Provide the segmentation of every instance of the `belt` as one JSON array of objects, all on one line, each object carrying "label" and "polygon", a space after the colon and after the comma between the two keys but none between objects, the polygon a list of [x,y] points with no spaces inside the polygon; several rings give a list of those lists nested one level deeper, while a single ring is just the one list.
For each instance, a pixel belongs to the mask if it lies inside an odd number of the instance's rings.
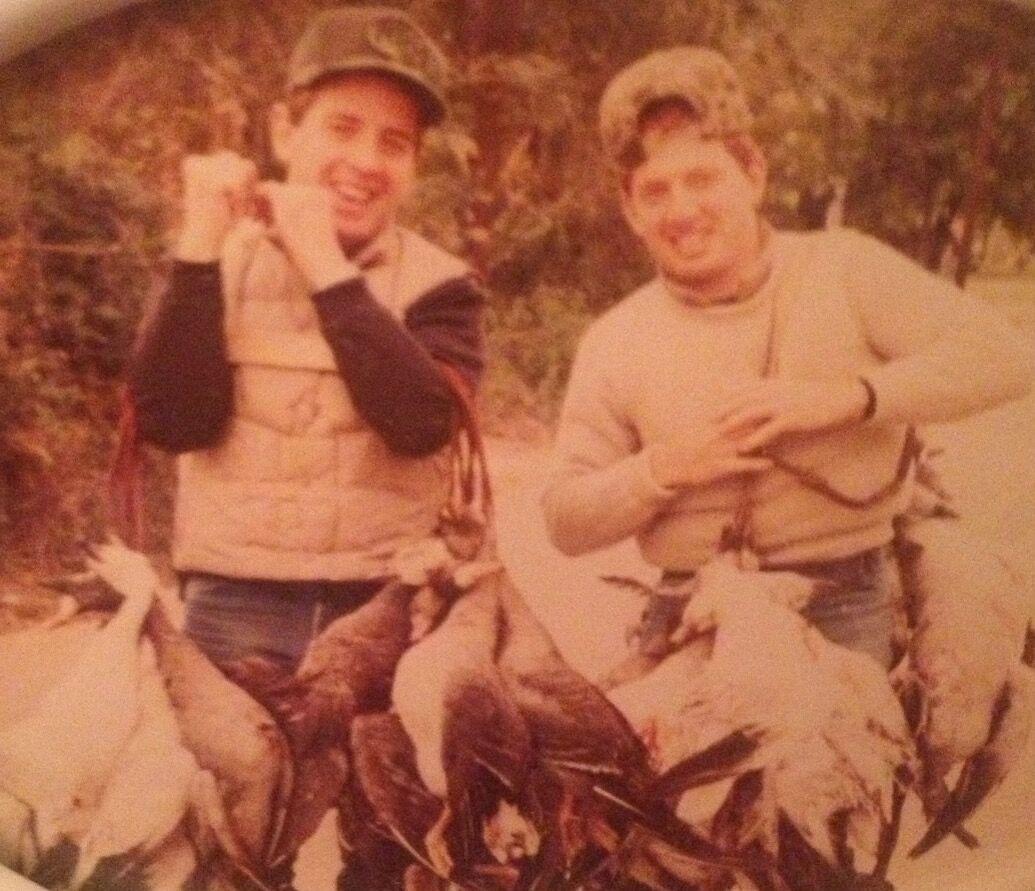
[{"label": "belt", "polygon": [[[764,566],[762,570],[794,572],[811,578],[832,582],[847,588],[863,588],[871,586],[877,578],[884,555],[884,548],[873,548],[848,557],[819,561],[806,561],[794,563]],[[692,570],[664,570],[661,577],[661,588],[678,589],[693,578],[696,573]]]},{"label": "belt", "polygon": [[808,561],[764,567],[765,569],[794,572],[807,577],[831,582],[848,589],[860,589],[873,586],[878,578],[884,557],[884,548],[873,548],[848,557],[823,561]]}]

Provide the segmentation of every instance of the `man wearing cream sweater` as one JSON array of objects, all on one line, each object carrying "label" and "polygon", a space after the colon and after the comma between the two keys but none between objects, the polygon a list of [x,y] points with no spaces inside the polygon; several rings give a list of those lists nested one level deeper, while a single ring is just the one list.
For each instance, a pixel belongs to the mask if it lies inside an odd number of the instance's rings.
[{"label": "man wearing cream sweater", "polygon": [[[766,180],[766,162],[751,134],[751,116],[736,74],[723,56],[703,48],[679,47],[652,54],[626,68],[610,84],[601,101],[601,129],[606,150],[619,171],[624,215],[655,261],[659,275],[598,318],[579,344],[556,440],[557,462],[542,503],[552,540],[565,554],[580,554],[635,535],[645,558],[663,572],[662,590],[674,590],[731,540],[754,551],[763,568],[793,569],[833,584],[805,613],[830,638],[889,662],[894,575],[887,570],[893,518],[909,495],[902,479],[908,426],[956,419],[1020,396],[1030,388],[1031,369],[1018,335],[979,303],[881,243],[848,229],[805,234],[773,230],[759,213]],[[677,616],[681,601],[660,599],[654,608]]]}]

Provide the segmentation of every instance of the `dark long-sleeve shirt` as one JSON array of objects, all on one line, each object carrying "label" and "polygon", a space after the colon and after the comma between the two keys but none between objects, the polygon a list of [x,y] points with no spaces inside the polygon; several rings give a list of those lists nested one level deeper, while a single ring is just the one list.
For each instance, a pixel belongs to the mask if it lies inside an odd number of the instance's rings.
[{"label": "dark long-sleeve shirt", "polygon": [[[438,362],[454,368],[473,391],[485,366],[481,319],[483,296],[469,277],[446,280],[417,299],[407,310],[401,324],[376,301],[362,278],[349,279],[313,295],[321,329],[358,413],[398,455],[421,456],[434,452],[448,442],[455,425],[456,407],[451,385]],[[136,404],[138,429],[143,440],[175,453],[213,446],[222,435],[233,409],[233,377],[225,340],[219,264],[175,264],[167,291],[144,326],[129,369],[129,384]]]}]

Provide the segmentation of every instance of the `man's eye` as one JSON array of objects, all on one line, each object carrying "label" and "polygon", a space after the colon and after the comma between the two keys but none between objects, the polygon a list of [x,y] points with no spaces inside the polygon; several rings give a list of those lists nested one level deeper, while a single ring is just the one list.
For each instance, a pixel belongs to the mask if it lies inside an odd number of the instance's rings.
[{"label": "man's eye", "polygon": [[343,120],[338,120],[331,123],[331,129],[334,134],[341,136],[351,136],[356,134],[359,128],[355,121]]},{"label": "man's eye", "polygon": [[388,136],[381,139],[382,150],[388,155],[393,156],[402,156],[412,150],[412,142],[407,138],[400,136]]},{"label": "man's eye", "polygon": [[641,189],[641,194],[644,199],[650,201],[657,201],[662,199],[668,195],[668,187],[662,183],[647,183]]}]

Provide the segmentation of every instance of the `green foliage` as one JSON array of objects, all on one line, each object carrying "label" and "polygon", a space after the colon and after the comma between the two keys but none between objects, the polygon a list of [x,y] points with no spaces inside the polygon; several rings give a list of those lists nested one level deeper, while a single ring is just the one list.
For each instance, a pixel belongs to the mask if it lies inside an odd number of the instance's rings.
[{"label": "green foliage", "polygon": [[[397,0],[440,39],[454,63],[451,124],[425,142],[423,180],[406,220],[475,266],[489,293],[492,361],[483,404],[494,419],[517,413],[552,418],[578,335],[593,317],[650,275],[650,266],[620,217],[617,182],[602,160],[595,132],[596,104],[606,81],[622,66],[654,48],[689,42],[715,46],[728,54],[743,75],[771,171],[766,210],[780,225],[803,228],[818,224],[832,182],[848,184],[847,219],[930,262],[945,253],[953,217],[967,211],[978,247],[994,226],[1020,240],[1035,241],[1035,28],[1033,16],[1006,2],[922,0],[908,7],[885,0],[613,0]],[[177,224],[180,162],[186,153],[226,147],[252,156],[266,175],[276,175],[266,132],[267,111],[278,98],[287,54],[312,12],[340,0],[172,0],[136,5],[6,66],[0,88],[0,329],[0,530],[6,558],[57,559],[104,521],[101,495],[117,419],[116,395],[126,356],[145,304],[161,290],[167,268],[164,248]],[[152,460],[153,541],[161,544],[168,516],[169,462]]]}]

